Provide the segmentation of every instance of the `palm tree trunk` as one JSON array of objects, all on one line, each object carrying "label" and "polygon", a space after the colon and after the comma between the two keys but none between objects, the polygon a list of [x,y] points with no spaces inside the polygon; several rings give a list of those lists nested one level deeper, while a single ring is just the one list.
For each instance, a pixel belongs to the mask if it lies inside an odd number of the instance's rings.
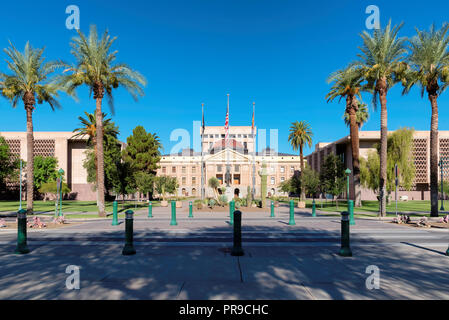
[{"label": "palm tree trunk", "polygon": [[431,102],[432,111],[431,120],[430,147],[430,182],[431,204],[431,217],[438,217],[438,147],[439,143],[438,136],[438,113],[437,94],[435,93],[433,94],[429,93],[429,99]]},{"label": "palm tree trunk", "polygon": [[301,191],[300,200],[303,201],[305,200],[305,190],[303,181],[304,163],[303,151],[303,147],[301,144],[299,148],[300,150],[300,157],[301,175]]},{"label": "palm tree trunk", "polygon": [[25,105],[27,121],[27,180],[26,178],[27,186],[26,192],[27,194],[27,214],[33,214],[34,185],[34,146],[33,127],[32,114],[34,106],[27,103]]},{"label": "palm tree trunk", "polygon": [[380,208],[379,212],[380,216],[385,217],[386,215],[386,192],[387,170],[387,140],[388,136],[387,121],[387,98],[386,79],[381,79],[383,80],[379,80],[378,87],[378,91],[380,99],[381,107],[381,133],[380,168],[380,179],[379,183],[380,195]]},{"label": "palm tree trunk", "polygon": [[349,106],[350,122],[350,131],[351,143],[352,155],[353,177],[353,193],[354,205],[357,207],[361,207],[361,198],[360,175],[359,152],[359,129],[356,118],[356,111],[353,104],[357,104],[357,100],[355,97],[351,97],[348,103],[352,104]]},{"label": "palm tree trunk", "polygon": [[96,102],[96,131],[97,139],[96,143],[97,147],[97,181],[98,203],[99,217],[106,217],[105,206],[105,197],[104,174],[104,165],[103,130],[102,107],[102,97],[97,97]]}]

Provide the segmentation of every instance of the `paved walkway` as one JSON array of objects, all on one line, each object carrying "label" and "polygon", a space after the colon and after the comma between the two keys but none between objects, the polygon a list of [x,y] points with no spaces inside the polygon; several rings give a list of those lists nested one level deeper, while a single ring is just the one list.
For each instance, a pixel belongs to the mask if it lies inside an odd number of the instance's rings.
[{"label": "paved walkway", "polygon": [[[447,274],[449,259],[444,254],[449,244],[449,231],[412,228],[374,220],[356,220],[356,226],[351,228],[351,245],[354,257],[346,258],[337,255],[340,245],[340,219],[336,217],[310,217],[310,212],[296,212],[296,226],[289,226],[288,207],[277,208],[276,218],[270,218],[268,213],[243,212],[243,243],[245,257],[232,257],[229,250],[232,245],[232,231],[226,213],[194,213],[194,219],[187,218],[187,210],[178,211],[178,226],[170,226],[170,213],[168,208],[154,208],[152,220],[146,217],[146,212],[137,213],[134,223],[136,256],[121,256],[124,240],[124,223],[113,227],[110,220],[88,222],[66,228],[29,232],[29,246],[32,251],[29,255],[13,255],[16,239],[15,231],[0,230],[0,299],[449,299],[449,278]],[[65,285],[68,275],[64,272],[69,264],[81,267],[81,290],[68,290]],[[368,275],[365,268],[375,264],[380,270],[380,289],[368,290],[365,283]]]}]

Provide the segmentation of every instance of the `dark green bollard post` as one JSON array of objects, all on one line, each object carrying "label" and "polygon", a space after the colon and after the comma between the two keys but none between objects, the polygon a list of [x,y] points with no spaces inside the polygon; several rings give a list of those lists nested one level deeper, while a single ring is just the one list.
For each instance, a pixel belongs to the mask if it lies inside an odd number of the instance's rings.
[{"label": "dark green bollard post", "polygon": [[131,210],[129,210],[125,212],[126,216],[125,223],[126,223],[125,228],[125,235],[126,237],[125,242],[126,240],[125,245],[122,252],[123,255],[132,255],[136,254],[136,251],[133,245],[133,216],[134,212]]},{"label": "dark green bollard post", "polygon": [[355,225],[354,214],[354,202],[353,200],[349,200],[348,203],[349,217],[350,225]]},{"label": "dark green bollard post", "polygon": [[170,224],[171,226],[175,226],[178,225],[176,219],[176,203],[177,202],[173,201],[171,203],[171,220]]},{"label": "dark green bollard post", "polygon": [[290,202],[290,216],[289,225],[296,225],[294,217],[294,202],[292,199]]},{"label": "dark green bollard post", "polygon": [[18,224],[17,245],[15,252],[17,254],[26,254],[30,252],[27,245],[27,221],[26,212],[28,212],[24,209],[22,209],[18,211],[17,216]]},{"label": "dark green bollard post", "polygon": [[148,214],[148,218],[153,218],[152,211],[152,203],[153,202],[149,201]]},{"label": "dark green bollard post", "polygon": [[313,199],[312,206],[312,217],[316,217],[316,206],[315,199]]},{"label": "dark green bollard post", "polygon": [[271,201],[271,213],[270,217],[273,218],[275,217],[274,210],[274,201]]},{"label": "dark green bollard post", "polygon": [[242,232],[241,227],[242,215],[241,211],[238,210],[233,213],[234,219],[234,229],[233,248],[230,255],[235,256],[243,256],[244,252],[242,246]]},{"label": "dark green bollard post", "polygon": [[230,213],[230,224],[231,226],[234,225],[234,217],[235,207],[235,203],[233,200],[229,203]]},{"label": "dark green bollard post", "polygon": [[193,204],[191,200],[189,203],[189,216],[187,217],[192,218],[193,218]]},{"label": "dark green bollard post", "polygon": [[114,201],[113,204],[113,215],[112,226],[117,226],[118,224],[118,205],[117,201]]},{"label": "dark green bollard post", "polygon": [[350,232],[349,213],[347,212],[342,212],[341,227],[341,248],[339,254],[341,256],[346,257],[350,257],[352,256],[352,252],[350,248]]}]

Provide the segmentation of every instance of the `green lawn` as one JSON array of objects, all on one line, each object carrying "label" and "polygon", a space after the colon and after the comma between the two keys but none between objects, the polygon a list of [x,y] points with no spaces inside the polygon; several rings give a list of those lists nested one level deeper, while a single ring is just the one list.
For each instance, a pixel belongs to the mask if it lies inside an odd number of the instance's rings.
[{"label": "green lawn", "polygon": [[[64,212],[89,213],[94,213],[98,211],[96,204],[96,201],[63,201],[62,210]],[[43,202],[45,201],[34,201],[34,211],[41,213],[47,213],[51,214],[55,212],[55,202],[51,201]],[[133,209],[137,208],[137,210],[149,207],[146,202],[142,202],[126,201],[124,204],[120,201],[118,201],[118,212],[122,212],[129,209]],[[18,210],[19,206],[19,201],[0,201],[0,212],[6,212],[10,213]],[[108,213],[112,213],[113,207],[113,202],[106,202],[106,210]],[[153,202],[153,206],[159,206],[161,202]],[[26,207],[26,202],[22,202],[22,207]]]},{"label": "green lawn", "polygon": [[[423,201],[415,200],[413,201],[402,202],[398,201],[398,213],[405,212],[415,212],[419,213],[426,212],[430,215],[430,201]],[[317,209],[323,211],[340,213],[347,210],[347,202],[344,200],[338,202],[338,208],[337,210],[336,202],[328,200],[327,201],[315,200]],[[358,208],[354,208],[354,213],[361,212],[371,213],[374,215],[378,213],[379,209],[379,205],[378,201],[362,201],[362,207]],[[396,210],[395,203],[393,200],[387,207],[388,216],[394,216]],[[306,200],[306,208],[312,208],[312,200]],[[445,201],[445,208],[449,210],[449,202]],[[293,199],[296,207],[298,198]],[[284,203],[288,203],[288,201],[280,201]],[[438,207],[440,207],[440,200],[438,203]],[[321,203],[323,204],[321,208]]]}]

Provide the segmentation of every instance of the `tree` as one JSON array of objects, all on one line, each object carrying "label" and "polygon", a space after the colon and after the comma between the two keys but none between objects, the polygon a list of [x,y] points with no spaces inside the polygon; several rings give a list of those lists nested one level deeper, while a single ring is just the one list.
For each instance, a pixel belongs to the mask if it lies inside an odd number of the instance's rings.
[{"label": "tree", "polygon": [[357,112],[359,112],[359,107],[360,103],[357,98],[361,98],[361,91],[365,89],[362,84],[363,79],[360,75],[360,69],[353,67],[347,67],[347,68],[333,73],[328,79],[328,83],[333,83],[330,92],[325,96],[328,102],[332,101],[338,97],[340,102],[345,97],[346,103],[345,114],[349,114],[349,121],[345,123],[349,122],[352,154],[353,177],[354,181],[353,186],[353,192],[356,207],[361,207],[361,201],[360,176],[359,153],[359,124],[357,120]]},{"label": "tree", "polygon": [[289,194],[300,195],[301,193],[301,184],[302,186],[301,180],[301,176],[298,172],[294,172],[296,173],[289,179],[285,181],[280,184],[280,190]]},{"label": "tree", "polygon": [[431,121],[430,144],[430,180],[431,202],[431,216],[438,217],[438,149],[439,145],[438,134],[438,104],[437,99],[445,90],[449,83],[449,38],[447,34],[449,29],[449,24],[445,23],[440,30],[436,30],[433,24],[429,31],[421,31],[416,29],[417,35],[409,41],[409,46],[410,53],[407,59],[408,64],[410,68],[407,73],[406,80],[403,82],[404,86],[404,94],[408,93],[413,86],[417,83],[421,88],[421,96],[423,97],[426,90],[431,106]]},{"label": "tree", "polygon": [[[288,139],[292,146],[295,151],[299,149],[300,154],[301,176],[304,169],[304,161],[303,150],[305,145],[312,146],[312,139],[313,135],[310,124],[306,121],[299,122],[297,121],[291,124],[290,133]],[[301,200],[304,200],[305,198],[304,190],[302,190],[301,195]]]},{"label": "tree", "polygon": [[407,66],[405,62],[401,61],[406,53],[404,46],[406,39],[398,37],[398,33],[403,24],[391,27],[391,20],[386,27],[381,29],[375,29],[372,35],[365,31],[361,35],[364,44],[360,47],[361,53],[357,56],[361,59],[353,64],[360,69],[360,74],[367,83],[367,88],[373,91],[373,105],[377,109],[377,98],[379,97],[381,108],[381,141],[380,164],[380,201],[379,212],[380,216],[386,216],[386,200],[385,196],[387,175],[387,138],[388,134],[387,123],[387,96],[388,92],[397,82],[401,81],[404,77]]},{"label": "tree", "polygon": [[[359,129],[361,129],[366,122],[367,122],[369,118],[369,114],[367,106],[365,103],[360,103],[359,101],[358,105],[358,109],[356,113],[356,123]],[[345,121],[346,126],[350,127],[350,114],[345,110],[343,117],[344,123]]]},{"label": "tree", "polygon": [[212,190],[213,188],[215,198],[218,202],[218,189],[220,185],[220,181],[215,177],[211,177],[208,181],[208,185]]},{"label": "tree", "polygon": [[[415,176],[415,167],[413,159],[413,129],[402,128],[390,134],[387,141],[388,145],[387,171],[386,190],[390,198],[391,192],[395,191],[395,174],[394,169],[396,164],[398,167],[398,175],[400,187],[404,188],[406,190],[411,190]],[[380,191],[380,182],[378,172],[380,165],[379,155],[380,153],[380,144],[375,145],[377,151],[369,152],[367,160],[363,159],[361,163],[361,177],[362,185],[376,192]]]},{"label": "tree", "polygon": [[134,177],[136,186],[140,194],[148,194],[153,191],[154,179],[155,176],[146,172],[144,172],[140,171],[140,172],[135,173]]},{"label": "tree", "polygon": [[[325,159],[320,171],[320,181],[323,191],[327,193],[332,195],[335,200],[338,195],[343,193],[345,189],[346,183],[345,170],[344,165],[340,158],[334,154],[329,154]],[[337,209],[338,207],[338,201],[337,203]]]},{"label": "tree", "polygon": [[[57,183],[54,179],[53,181],[49,181],[42,184],[40,188],[37,190],[41,193],[44,194],[44,200],[45,202],[48,198],[49,200],[49,195],[53,195],[56,201],[58,200],[57,194],[58,190]],[[71,191],[67,184],[63,182],[62,187],[62,194],[65,195],[69,194]]]},{"label": "tree", "polygon": [[320,188],[320,183],[319,174],[315,171],[308,165],[305,166],[302,182],[303,180],[303,186],[305,190],[305,193],[310,195],[314,198],[317,193],[319,192]]},{"label": "tree", "polygon": [[7,63],[10,74],[0,74],[0,78],[3,84],[1,94],[10,100],[14,108],[22,101],[26,112],[27,134],[27,194],[27,213],[32,215],[33,211],[34,184],[33,180],[34,174],[34,148],[33,125],[32,115],[37,103],[38,104],[48,103],[52,109],[61,107],[57,99],[59,97],[58,92],[64,89],[55,79],[52,75],[63,64],[53,61],[45,62],[44,49],[35,49],[27,42],[23,52],[19,52],[10,41],[10,47],[4,50],[8,58]]},{"label": "tree", "polygon": [[34,184],[35,190],[40,189],[42,185],[50,181],[54,181],[58,178],[59,174],[57,170],[58,160],[54,157],[50,157],[36,156],[34,160]]},{"label": "tree", "polygon": [[112,113],[114,113],[114,108],[112,90],[121,87],[125,88],[137,102],[138,97],[144,95],[142,87],[146,85],[146,79],[139,73],[131,69],[128,65],[121,63],[115,64],[117,51],[111,52],[111,46],[117,38],[110,38],[107,31],[99,39],[96,27],[91,25],[89,37],[86,37],[79,29],[78,32],[79,37],[73,38],[71,45],[73,54],[76,60],[76,65],[72,66],[66,65],[65,75],[61,77],[61,81],[68,92],[74,93],[76,88],[82,85],[88,86],[96,102],[96,129],[97,158],[98,162],[97,175],[97,184],[99,199],[99,216],[106,216],[104,199],[105,195],[105,184],[103,139],[102,102],[106,93]]},{"label": "tree", "polygon": [[0,136],[0,191],[6,189],[6,185],[8,181],[17,181],[18,171],[20,167],[20,160],[11,153],[9,147],[4,138]]},{"label": "tree", "polygon": [[171,194],[175,194],[176,190],[179,186],[178,182],[176,178],[176,177],[163,176],[159,176],[155,178],[155,188],[159,195],[161,195],[164,201],[166,199],[166,195],[167,193]]}]

